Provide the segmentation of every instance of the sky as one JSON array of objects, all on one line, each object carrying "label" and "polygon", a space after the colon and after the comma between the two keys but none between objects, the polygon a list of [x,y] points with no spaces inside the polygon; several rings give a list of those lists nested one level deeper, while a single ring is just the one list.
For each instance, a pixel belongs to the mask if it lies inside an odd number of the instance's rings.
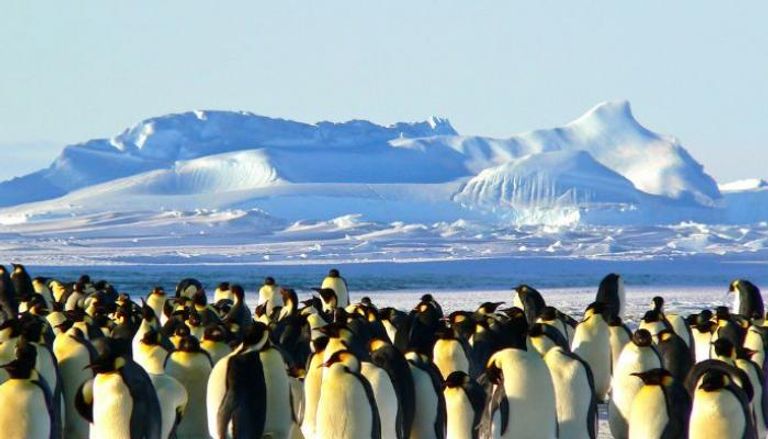
[{"label": "sky", "polygon": [[380,123],[423,120],[432,115],[447,116],[460,133],[506,137],[515,133],[565,124],[601,101],[628,99],[638,120],[651,130],[676,136],[718,181],[768,176],[768,1],[656,1],[402,1],[372,2],[350,1],[151,1],[113,2],[97,1],[33,2],[12,0],[0,3],[0,158],[2,179],[47,166],[64,145],[114,135],[144,118],[195,109],[242,110],[303,121],[367,119]]}]

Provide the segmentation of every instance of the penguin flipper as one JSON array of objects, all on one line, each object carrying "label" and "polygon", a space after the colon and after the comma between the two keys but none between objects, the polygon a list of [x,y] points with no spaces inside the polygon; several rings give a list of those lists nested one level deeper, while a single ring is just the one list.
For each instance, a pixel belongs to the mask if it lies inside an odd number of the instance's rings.
[{"label": "penguin flipper", "polygon": [[162,432],[161,420],[160,415],[161,411],[158,397],[149,376],[143,368],[130,359],[120,370],[120,374],[128,389],[134,404],[130,419],[131,439],[160,439]]},{"label": "penguin flipper", "polygon": [[93,379],[89,379],[79,386],[75,395],[75,406],[79,414],[90,423],[93,423]]},{"label": "penguin flipper", "polygon": [[369,382],[362,374],[351,372],[360,382],[365,391],[367,399],[372,411],[372,426],[371,439],[382,439],[381,434],[381,423],[380,416],[372,388]]},{"label": "penguin flipper", "polygon": [[257,438],[262,437],[266,422],[266,385],[264,377],[263,365],[260,358],[260,353],[256,351],[235,355],[229,359],[226,377],[226,393],[217,413],[217,430],[219,437],[228,437],[227,432],[230,422],[232,423],[232,437],[236,439]]},{"label": "penguin flipper", "polygon": [[585,371],[591,392],[588,413],[587,424],[587,428],[590,439],[593,439],[597,437],[597,430],[596,425],[598,421],[598,415],[597,398],[595,392],[595,386],[594,377],[590,365],[578,355],[571,352],[563,351],[563,355],[564,355],[577,361],[581,364]]},{"label": "penguin flipper", "polygon": [[31,381],[39,387],[43,393],[50,421],[50,439],[57,439],[61,437],[61,422],[60,415],[57,415],[57,409],[60,409],[54,404],[53,395],[46,381],[42,379]]},{"label": "penguin flipper", "polygon": [[691,410],[691,397],[679,382],[674,382],[669,390],[663,388],[667,402],[667,408],[669,415],[669,421],[662,433],[661,439],[669,439],[684,438],[688,437],[688,430],[687,425]]}]

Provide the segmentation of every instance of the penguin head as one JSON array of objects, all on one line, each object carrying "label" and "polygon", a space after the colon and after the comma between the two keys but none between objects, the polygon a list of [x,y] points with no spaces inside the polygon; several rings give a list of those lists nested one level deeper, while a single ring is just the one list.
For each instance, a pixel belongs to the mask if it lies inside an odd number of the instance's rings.
[{"label": "penguin head", "polygon": [[659,312],[663,312],[664,301],[663,297],[659,296],[656,296],[652,298],[651,307],[651,309]]},{"label": "penguin head", "polygon": [[668,342],[674,338],[675,337],[677,337],[676,333],[671,329],[669,328],[665,328],[663,329],[657,333],[657,337],[659,341],[659,343],[664,343]]},{"label": "penguin head", "polygon": [[207,341],[218,342],[226,342],[226,334],[225,329],[218,325],[213,325],[206,327],[203,336],[203,340]]},{"label": "penguin head", "polygon": [[99,347],[100,349],[99,354],[93,362],[85,368],[93,369],[94,374],[105,373],[110,373],[118,371],[124,367],[127,362],[126,358],[120,353],[121,350],[118,345],[118,340],[112,339],[105,339]]},{"label": "penguin head", "polygon": [[706,392],[713,392],[724,388],[731,383],[731,377],[726,373],[717,369],[712,369],[705,372],[701,380],[701,383],[698,388]]},{"label": "penguin head", "polygon": [[12,379],[29,379],[34,372],[37,358],[37,351],[35,347],[22,339],[17,345],[15,351],[15,360],[1,366],[9,374]]},{"label": "penguin head", "polygon": [[269,333],[268,328],[263,322],[254,321],[251,325],[247,327],[243,335],[242,345],[246,348],[254,348],[258,350],[267,345],[269,338]]},{"label": "penguin head", "polygon": [[545,306],[542,310],[541,314],[538,317],[538,319],[544,322],[551,322],[557,320],[557,311],[555,307],[549,306]]},{"label": "penguin head", "polygon": [[632,341],[636,346],[641,347],[647,347],[651,346],[653,342],[653,338],[651,334],[648,330],[644,329],[637,329],[632,336]]},{"label": "penguin head", "polygon": [[720,338],[711,343],[715,352],[715,354],[719,357],[728,359],[732,359],[736,358],[736,354],[734,345],[731,341],[725,338]]},{"label": "penguin head", "polygon": [[368,344],[369,352],[373,353],[383,348],[385,348],[391,345],[389,342],[381,339],[375,338],[374,338],[370,340]]},{"label": "penguin head", "polygon": [[731,315],[729,310],[727,306],[718,306],[715,310],[715,316],[719,323],[721,321],[726,321],[730,319]]},{"label": "penguin head", "polygon": [[642,380],[645,385],[652,385],[666,387],[670,386],[673,383],[674,379],[672,375],[668,370],[661,368],[656,368],[641,372],[631,373],[632,376],[635,376]]},{"label": "penguin head", "polygon": [[202,290],[197,290],[192,296],[192,301],[194,308],[200,310],[204,309],[207,305],[207,298],[205,294]]},{"label": "penguin head", "polygon": [[330,269],[328,273],[328,277],[333,278],[338,278],[340,277],[340,273],[338,269],[332,268],[334,269]]},{"label": "penguin head", "polygon": [[649,323],[653,323],[662,321],[663,317],[659,311],[655,309],[654,309],[647,311],[644,315],[642,319],[643,322]]},{"label": "penguin head", "polygon": [[198,353],[202,351],[200,344],[197,338],[193,336],[189,335],[181,338],[178,345],[178,351],[190,353]]},{"label": "penguin head", "polygon": [[165,295],[165,291],[163,287],[161,286],[156,286],[151,290],[150,295],[166,296]]},{"label": "penguin head", "polygon": [[217,286],[216,290],[220,292],[223,292],[230,291],[230,283],[228,282],[222,282]]},{"label": "penguin head", "polygon": [[331,304],[335,307],[337,300],[337,296],[335,290],[328,288],[316,288],[315,290],[320,296],[323,302],[327,304]]},{"label": "penguin head", "polygon": [[329,368],[335,364],[342,364],[347,367],[350,371],[359,372],[360,368],[360,363],[358,359],[351,351],[347,350],[340,350],[333,353],[321,366],[324,367]]},{"label": "penguin head", "polygon": [[593,317],[598,315],[602,316],[606,311],[606,305],[601,302],[593,302],[588,305],[584,313],[583,321],[586,321]]},{"label": "penguin head", "polygon": [[142,297],[140,302],[142,303],[141,310],[142,319],[147,322],[151,323],[157,321],[157,317],[154,310],[149,306],[146,303]]},{"label": "penguin head", "polygon": [[495,313],[499,306],[506,303],[502,301],[500,302],[485,302],[479,306],[476,312],[480,314],[486,315]]},{"label": "penguin head", "polygon": [[468,374],[463,371],[454,371],[447,376],[442,387],[447,388],[458,388],[463,387],[468,385],[471,378],[470,378]]},{"label": "penguin head", "polygon": [[286,306],[290,303],[295,307],[298,302],[298,298],[297,294],[294,289],[284,287],[280,289],[280,294],[282,298],[283,302]]},{"label": "penguin head", "polygon": [[141,339],[141,343],[150,346],[156,346],[161,344],[162,337],[159,331],[152,327],[145,333]]},{"label": "penguin head", "polygon": [[263,285],[269,286],[273,286],[276,285],[276,282],[274,278],[269,276],[264,279]]},{"label": "penguin head", "polygon": [[552,330],[556,331],[558,330],[546,324],[538,323],[532,325],[529,331],[529,335],[531,343],[536,350],[538,352],[543,356],[553,347],[557,346],[557,344],[554,340],[550,331]]}]

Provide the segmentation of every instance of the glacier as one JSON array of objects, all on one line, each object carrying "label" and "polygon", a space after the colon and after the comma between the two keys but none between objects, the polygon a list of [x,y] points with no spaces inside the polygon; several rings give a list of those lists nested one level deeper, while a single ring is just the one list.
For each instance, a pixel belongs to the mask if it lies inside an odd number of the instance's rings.
[{"label": "glacier", "polygon": [[47,168],[0,183],[0,254],[48,264],[86,263],[189,262],[224,263],[233,259],[255,263],[299,263],[315,260],[357,261],[458,259],[542,255],[636,258],[706,254],[761,255],[767,250],[768,186],[760,178],[718,185],[676,138],[648,130],[636,120],[627,101],[601,103],[562,127],[532,131],[505,138],[461,135],[443,118],[384,126],[367,121],[304,123],[241,112],[195,111],[147,119],[113,137],[66,146]]}]

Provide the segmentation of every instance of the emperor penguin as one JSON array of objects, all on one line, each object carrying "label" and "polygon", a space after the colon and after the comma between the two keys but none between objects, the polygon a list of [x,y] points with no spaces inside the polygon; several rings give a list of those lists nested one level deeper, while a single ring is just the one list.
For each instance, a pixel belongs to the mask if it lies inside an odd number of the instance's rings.
[{"label": "emperor penguin", "polygon": [[80,415],[91,423],[89,434],[90,439],[105,438],[132,438],[161,439],[161,412],[158,398],[148,374],[139,365],[132,361],[120,345],[112,340],[104,340],[99,355],[89,367],[95,372],[95,377],[83,383],[77,391],[75,397],[75,405]]},{"label": "emperor penguin", "polygon": [[353,439],[366,438],[381,439],[381,426],[378,408],[370,384],[360,373],[360,362],[351,351],[337,351],[322,365],[329,370],[324,375],[321,391],[321,398],[317,410],[317,438]]},{"label": "emperor penguin", "polygon": [[[493,422],[490,432],[484,432],[502,438],[521,438],[552,439],[557,437],[557,417],[555,393],[551,375],[544,361],[538,353],[515,348],[504,348],[493,354],[488,362],[486,373],[495,378],[492,389],[503,388],[502,396],[508,409],[506,413],[506,419],[500,419],[500,423]],[[498,418],[499,414],[487,414],[491,419]]]},{"label": "emperor penguin", "polygon": [[596,302],[589,305],[586,310],[583,319],[576,328],[572,345],[572,351],[587,362],[592,370],[595,383],[596,396],[602,401],[606,401],[611,379],[611,364],[612,356],[610,342],[610,329],[604,317],[605,304]]},{"label": "emperor penguin", "polygon": [[177,438],[182,439],[208,438],[208,428],[205,398],[208,380],[212,367],[209,355],[201,349],[198,341],[194,337],[186,336],[181,339],[178,350],[171,353],[167,358],[165,365],[165,372],[170,376],[176,379],[184,386],[188,396],[188,402],[185,415],[176,430]]},{"label": "emperor penguin", "polygon": [[168,318],[165,312],[168,300],[164,288],[156,285],[148,295],[145,302],[154,312],[157,319],[159,319],[160,326],[164,325]]},{"label": "emperor penguin", "polygon": [[711,320],[712,315],[709,310],[705,310],[696,316],[692,328],[692,338],[694,350],[694,363],[698,363],[709,359],[713,334],[717,324]]},{"label": "emperor penguin", "polygon": [[691,329],[685,319],[680,315],[672,313],[668,313],[664,311],[664,299],[660,296],[655,296],[652,300],[652,309],[657,310],[666,322],[668,327],[676,333],[686,344],[691,350],[693,350]]},{"label": "emperor penguin", "polygon": [[332,289],[336,294],[339,307],[345,307],[350,304],[350,300],[347,282],[340,274],[339,270],[334,268],[330,270],[327,276],[323,280],[320,288],[325,289]]},{"label": "emperor penguin", "polygon": [[10,378],[0,385],[0,403],[3,407],[0,411],[0,426],[3,438],[16,439],[48,439],[57,437],[52,431],[54,412],[51,392],[45,380],[40,377],[34,369],[36,360],[36,350],[33,346],[22,341],[16,348],[16,358],[11,362],[0,366],[6,371]]},{"label": "emperor penguin", "polygon": [[597,401],[594,391],[594,382],[591,370],[588,364],[578,356],[564,349],[560,346],[553,346],[542,356],[552,377],[555,396],[558,430],[558,439],[596,438],[597,433]]},{"label": "emperor penguin", "polygon": [[311,340],[312,352],[307,361],[306,372],[303,389],[304,393],[304,415],[301,424],[301,430],[305,438],[310,439],[316,437],[316,418],[317,408],[320,398],[320,391],[322,382],[324,357],[324,351],[329,339],[326,335],[321,336]]},{"label": "emperor penguin", "polygon": [[739,438],[744,439],[757,437],[749,407],[748,397],[740,387],[734,384],[731,376],[720,370],[713,369],[706,372],[694,391],[690,418],[689,439],[720,438]]},{"label": "emperor penguin", "polygon": [[761,369],[765,369],[766,365],[766,349],[768,342],[768,328],[754,324],[751,324],[747,330],[744,340],[743,347],[753,352],[750,359],[758,365]]},{"label": "emperor penguin", "polygon": [[659,339],[658,338],[659,333],[665,329],[671,329],[669,324],[666,320],[661,312],[656,310],[649,310],[643,316],[639,324],[639,328],[647,330],[650,332],[654,339],[654,343],[658,343]]},{"label": "emperor penguin", "polygon": [[754,417],[755,429],[759,437],[765,438],[767,429],[766,421],[768,418],[768,395],[765,391],[765,378],[763,369],[749,358],[755,353],[747,349],[737,349],[734,365],[745,373],[749,378],[751,384],[754,391],[754,395],[751,401],[751,407]]},{"label": "emperor penguin", "polygon": [[612,273],[606,276],[601,280],[596,297],[595,302],[603,304],[606,311],[606,316],[617,316],[624,319],[624,313],[626,301],[624,282],[620,275]]},{"label": "emperor penguin", "polygon": [[206,401],[209,433],[212,438],[263,437],[267,416],[268,403],[266,378],[259,351],[268,343],[267,327],[259,322],[246,329],[242,343],[236,350],[216,363],[210,375],[207,385]]},{"label": "emperor penguin", "polygon": [[93,373],[88,367],[96,358],[98,354],[79,328],[74,327],[56,336],[53,346],[53,351],[57,359],[61,378],[63,395],[65,400],[64,427],[64,437],[68,439],[84,438],[88,436],[89,424],[77,411],[75,404],[75,396],[80,385],[93,377]]},{"label": "emperor penguin", "polygon": [[546,304],[541,294],[535,289],[525,284],[517,286],[514,290],[515,291],[514,306],[515,306],[523,310],[529,325],[534,325],[546,306]]},{"label": "emperor penguin", "polygon": [[661,331],[657,336],[658,340],[657,348],[662,360],[662,364],[663,368],[670,372],[676,381],[680,382],[684,381],[693,364],[693,355],[684,340],[671,329],[668,328]]},{"label": "emperor penguin", "polygon": [[679,381],[674,378],[668,371],[662,368],[658,368],[631,374],[642,380],[643,384],[631,404],[629,423],[629,439],[664,438],[688,438],[688,421],[691,410],[691,401],[688,393]]},{"label": "emperor penguin", "polygon": [[159,373],[164,371],[166,359],[173,347],[163,343],[163,337],[155,328],[151,328],[144,335],[137,345],[132,350],[134,361],[149,373]]},{"label": "emperor penguin", "polygon": [[398,405],[397,424],[397,437],[401,439],[409,437],[414,421],[416,409],[416,389],[410,364],[402,353],[393,344],[381,339],[370,340],[369,347],[371,362],[385,370],[389,375],[396,393]]},{"label": "emperor penguin", "polygon": [[243,287],[237,284],[230,286],[230,290],[233,298],[232,306],[224,316],[222,320],[227,323],[233,323],[237,324],[240,330],[244,330],[252,321],[252,315],[245,301],[245,293]]},{"label": "emperor penguin", "polygon": [[567,318],[555,308],[550,306],[548,306],[543,308],[542,312],[536,321],[538,323],[546,324],[555,328],[561,333],[570,346],[574,334],[575,324],[572,327]]},{"label": "emperor penguin", "polygon": [[628,424],[632,402],[644,383],[631,374],[661,368],[661,358],[653,344],[651,333],[644,329],[638,329],[633,335],[632,341],[625,346],[613,371],[611,398],[608,405],[608,418],[610,430],[614,438],[619,439],[627,438],[629,429]]},{"label": "emperor penguin", "polygon": [[220,326],[210,326],[205,329],[203,337],[200,343],[201,348],[209,354],[212,364],[216,364],[220,360],[232,352],[232,349],[226,341],[226,336],[225,329]]},{"label": "emperor penguin", "polygon": [[233,293],[231,289],[231,284],[228,282],[221,282],[217,287],[214,292],[214,297],[213,302],[218,303],[223,300],[234,301],[234,297]]},{"label": "emperor penguin", "polygon": [[149,376],[158,398],[161,412],[161,438],[171,438],[176,437],[176,429],[182,420],[188,401],[188,394],[184,386],[176,379],[165,373],[162,369],[155,372],[149,372]]},{"label": "emperor penguin", "polygon": [[14,283],[11,281],[10,274],[4,266],[0,265],[0,323],[16,317],[18,310],[18,305],[19,301],[14,287]]},{"label": "emperor penguin", "polygon": [[204,291],[203,286],[197,279],[191,278],[184,278],[176,285],[175,298],[184,297],[190,299],[194,296],[193,295],[199,291]]},{"label": "emperor penguin", "polygon": [[741,279],[732,281],[729,287],[729,293],[734,294],[733,313],[740,315],[746,318],[752,318],[753,315],[765,316],[765,309],[763,300],[759,288],[750,281]]},{"label": "emperor penguin", "polygon": [[479,439],[479,427],[483,412],[486,397],[484,389],[464,371],[455,371],[448,375],[444,382],[443,391],[446,404],[447,425],[446,430],[446,439]]},{"label": "emperor penguin", "polygon": [[438,439],[444,439],[446,431],[446,409],[444,396],[442,392],[442,381],[439,370],[431,363],[426,355],[413,351],[409,351],[405,355],[410,367],[411,374],[413,378],[415,393],[415,406],[414,421],[411,429],[410,438],[415,439],[433,438]]},{"label": "emperor penguin", "polygon": [[370,383],[371,389],[374,397],[374,401],[378,409],[381,423],[381,434],[383,438],[398,438],[398,410],[399,404],[393,383],[387,371],[380,367],[369,361],[362,361],[360,371],[361,375]]},{"label": "emperor penguin", "polygon": [[452,372],[459,371],[469,373],[470,367],[470,358],[468,354],[468,347],[466,343],[456,337],[453,331],[449,328],[440,328],[437,333],[437,340],[434,345],[432,355],[432,361],[437,367],[441,374],[442,379],[445,380]]},{"label": "emperor penguin", "polygon": [[280,294],[280,288],[273,277],[266,277],[262,286],[260,287],[259,292],[258,305],[266,304],[266,314],[271,316],[275,308],[283,306],[282,298]]}]

